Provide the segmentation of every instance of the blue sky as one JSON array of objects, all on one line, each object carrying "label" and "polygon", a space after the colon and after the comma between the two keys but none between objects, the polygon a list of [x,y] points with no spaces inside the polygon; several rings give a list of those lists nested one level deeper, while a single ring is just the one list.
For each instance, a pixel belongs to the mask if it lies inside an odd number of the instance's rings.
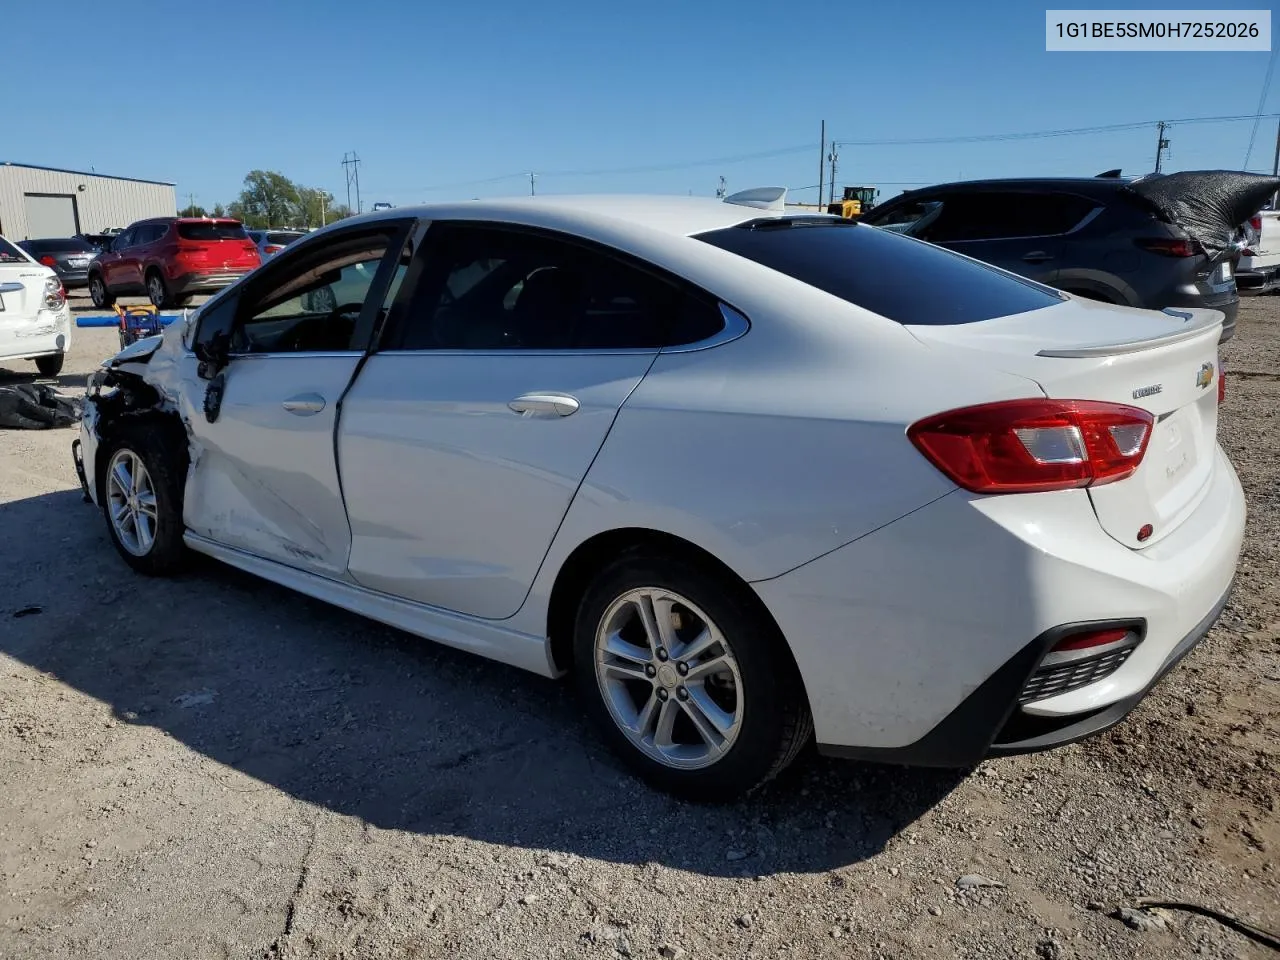
[{"label": "blue sky", "polygon": [[[730,191],[764,183],[803,187],[817,183],[819,120],[838,139],[886,139],[1016,132],[1256,112],[1269,53],[1046,53],[1043,3],[855,3],[658,0],[632,4],[562,0],[439,3],[405,0],[218,0],[198,6],[152,0],[61,0],[57,28],[42,4],[7,3],[4,18],[8,86],[0,159],[177,182],[182,201],[192,191],[202,205],[234,199],[249,168],[273,169],[346,199],[343,152],[358,150],[364,204],[529,192],[528,178],[469,183],[532,170],[540,193],[630,191],[712,194],[722,173]],[[911,184],[981,176],[1093,174],[1110,167],[1149,172],[1156,152],[1153,128],[1056,139],[964,144],[842,147],[838,183],[880,184],[886,198]],[[1166,169],[1242,166],[1252,126],[1249,122],[1174,126]],[[1276,133],[1275,120],[1263,120],[1249,166],[1269,169]],[[777,156],[687,168],[603,173],[776,151]],[[1279,68],[1264,110],[1280,113]]]}]

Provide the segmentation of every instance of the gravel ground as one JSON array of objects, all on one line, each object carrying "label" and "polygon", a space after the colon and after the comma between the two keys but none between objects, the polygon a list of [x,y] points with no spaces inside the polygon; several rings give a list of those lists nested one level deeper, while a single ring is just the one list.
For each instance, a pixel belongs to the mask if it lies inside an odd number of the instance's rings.
[{"label": "gravel ground", "polygon": [[[1213,921],[1178,911],[1129,917],[1136,930],[1114,914],[1144,896],[1193,901],[1280,929],[1276,766],[1280,751],[1280,548],[1280,296],[1245,301],[1238,334],[1224,354],[1230,374],[1222,437],[1249,494],[1250,521],[1236,594],[1217,628],[1123,725],[1100,738],[1044,755],[989,761],[969,776],[856,765],[807,756],[758,798],[728,809],[683,805],[644,789],[599,748],[566,687],[413,639],[208,562],[182,580],[157,582],[133,576],[112,551],[102,519],[80,500],[68,451],[73,431],[0,433],[0,938],[0,957],[188,958],[783,957],[1260,957],[1273,955]],[[79,330],[62,384],[73,390],[115,343],[113,330]]]}]

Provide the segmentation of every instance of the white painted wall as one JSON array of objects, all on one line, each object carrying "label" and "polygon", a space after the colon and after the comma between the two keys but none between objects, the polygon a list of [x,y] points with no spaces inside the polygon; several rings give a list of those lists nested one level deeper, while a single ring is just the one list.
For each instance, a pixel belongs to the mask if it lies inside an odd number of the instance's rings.
[{"label": "white painted wall", "polygon": [[29,233],[24,196],[29,193],[38,193],[74,196],[81,233],[95,233],[111,227],[126,227],[136,220],[159,216],[174,216],[177,211],[175,190],[172,184],[138,181],[84,173],[75,173],[0,163],[0,233],[11,240],[37,239]]}]

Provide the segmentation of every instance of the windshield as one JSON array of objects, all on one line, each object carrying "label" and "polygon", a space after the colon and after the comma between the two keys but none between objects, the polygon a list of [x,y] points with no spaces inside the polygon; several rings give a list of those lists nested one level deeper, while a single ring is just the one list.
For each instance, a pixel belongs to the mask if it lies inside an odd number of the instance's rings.
[{"label": "windshield", "polygon": [[228,221],[211,221],[207,222],[178,222],[177,227],[178,234],[182,239],[207,241],[222,240],[245,240],[249,238],[242,224],[238,222]]},{"label": "windshield", "polygon": [[286,245],[299,238],[303,234],[291,232],[271,232],[266,235],[267,242],[271,244]]},{"label": "windshield", "polygon": [[1050,288],[991,268],[937,247],[873,227],[841,220],[813,219],[761,220],[698,235],[697,238],[794,278],[903,325],[945,325],[975,322],[1043,308],[1061,302],[1062,298]]}]

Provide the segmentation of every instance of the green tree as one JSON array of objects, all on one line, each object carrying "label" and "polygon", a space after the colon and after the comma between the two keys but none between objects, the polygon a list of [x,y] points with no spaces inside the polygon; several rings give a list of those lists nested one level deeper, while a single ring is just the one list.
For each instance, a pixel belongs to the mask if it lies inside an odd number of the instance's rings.
[{"label": "green tree", "polygon": [[298,201],[294,213],[292,225],[303,228],[318,227],[334,219],[341,219],[333,216],[334,204],[333,195],[319,188],[298,186],[296,190]]},{"label": "green tree", "polygon": [[220,202],[214,205],[212,212],[212,217],[219,218],[226,217],[227,213],[226,209]]},{"label": "green tree", "polygon": [[188,217],[203,218],[208,216],[204,208],[198,205],[191,205],[180,211],[178,215],[182,217]]},{"label": "green tree", "polygon": [[243,219],[246,224],[257,227],[283,226],[288,224],[299,205],[298,188],[290,179],[275,171],[252,170],[244,179],[244,187],[237,202],[231,205],[234,210],[238,206],[243,212]]}]

